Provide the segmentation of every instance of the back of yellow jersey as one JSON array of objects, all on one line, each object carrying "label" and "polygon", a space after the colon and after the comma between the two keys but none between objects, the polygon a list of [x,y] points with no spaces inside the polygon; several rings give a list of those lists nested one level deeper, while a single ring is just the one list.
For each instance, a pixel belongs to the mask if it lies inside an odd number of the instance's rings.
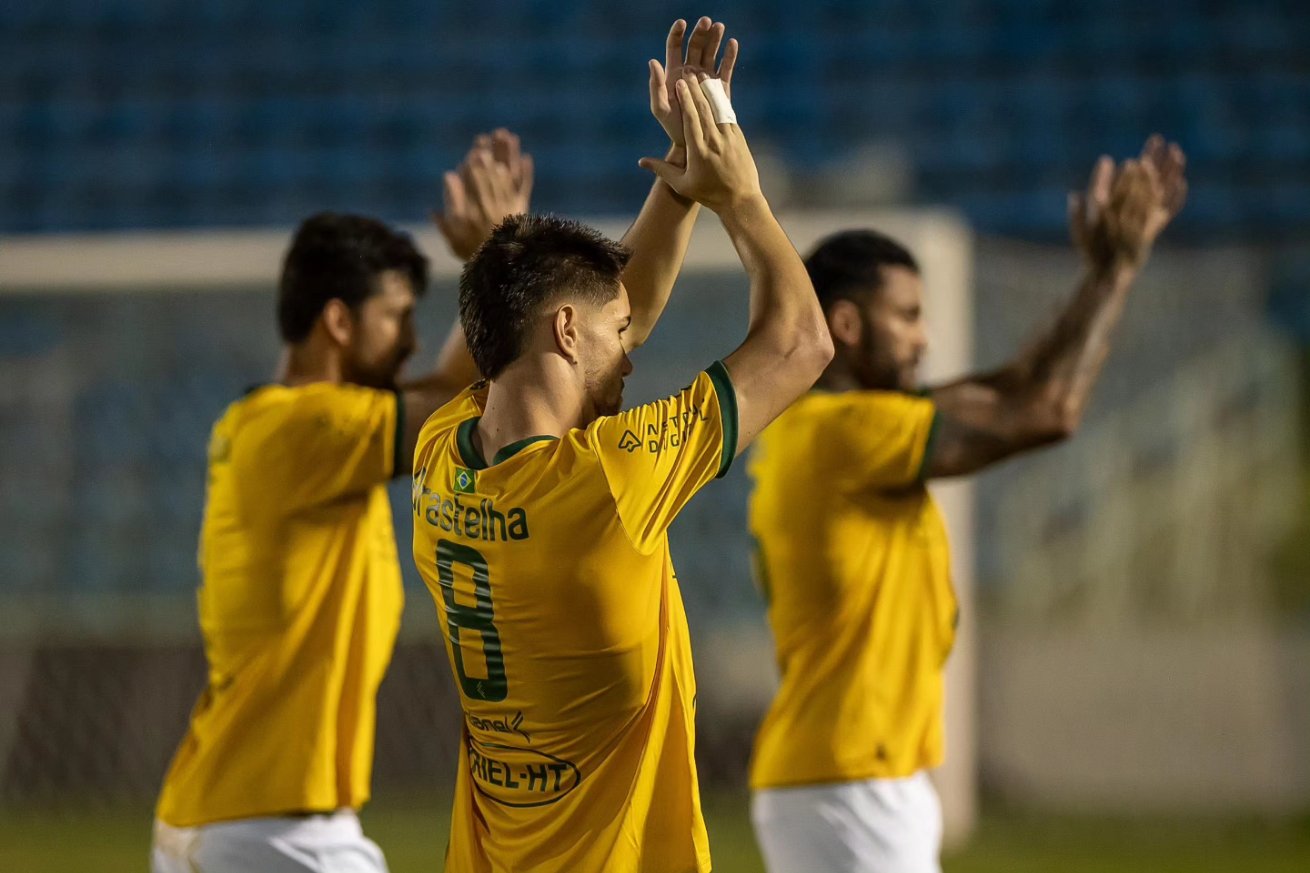
[{"label": "back of yellow jersey", "polygon": [[756,788],[906,776],[940,762],[942,755],[942,666],[953,643],[956,603],[949,576],[948,547],[942,519],[920,476],[935,417],[932,401],[895,392],[813,393],[802,398],[766,429],[752,449],[749,524],[756,546],[757,575],[769,601],[768,614],[775,641],[782,683],[756,739],[750,783]]},{"label": "back of yellow jersey", "polygon": [[681,394],[594,423],[558,439],[541,437],[505,448],[487,465],[472,440],[485,394],[469,391],[433,415],[420,434],[413,481],[414,558],[434,598],[465,714],[464,747],[459,765],[447,871],[568,871],[709,870],[708,843],[700,811],[693,751],[695,686],[686,620],[668,549],[667,526],[697,490],[727,469],[736,440],[735,399],[723,365],[715,365]]},{"label": "back of yellow jersey", "polygon": [[385,481],[393,474],[401,423],[397,395],[350,385],[318,383],[301,387],[265,386],[230,406],[213,430],[209,451],[209,476],[200,551],[199,613],[208,664],[208,683],[167,775],[158,806],[159,818],[175,826],[192,826],[234,819],[361,806],[368,799],[372,764],[376,691],[391,655],[402,608],[401,578]]}]

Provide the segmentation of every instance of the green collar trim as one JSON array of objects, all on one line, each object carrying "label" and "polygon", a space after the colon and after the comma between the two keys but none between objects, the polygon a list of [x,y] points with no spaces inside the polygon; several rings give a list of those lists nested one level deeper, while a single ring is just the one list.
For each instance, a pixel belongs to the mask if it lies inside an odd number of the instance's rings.
[{"label": "green collar trim", "polygon": [[466,466],[472,469],[481,470],[500,463],[510,458],[532,444],[543,441],[558,440],[558,437],[547,435],[535,435],[515,442],[501,448],[494,456],[489,465],[479,451],[473,439],[473,435],[481,416],[466,420],[459,425],[456,436],[457,448]]},{"label": "green collar trim", "polygon": [[558,437],[547,435],[536,435],[517,441],[502,448],[496,453],[492,460],[492,465],[497,464],[511,457],[530,445],[538,442],[547,441],[557,441]]},{"label": "green collar trim", "polygon": [[475,417],[462,422],[458,427],[456,437],[457,448],[465,466],[477,470],[486,469],[488,465],[477,448],[473,440],[473,433],[481,417]]}]

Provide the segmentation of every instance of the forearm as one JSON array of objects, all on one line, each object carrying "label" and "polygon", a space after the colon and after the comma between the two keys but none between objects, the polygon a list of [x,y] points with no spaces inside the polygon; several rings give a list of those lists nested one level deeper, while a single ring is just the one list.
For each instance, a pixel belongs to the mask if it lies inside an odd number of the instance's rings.
[{"label": "forearm", "polygon": [[435,370],[445,381],[464,387],[480,379],[481,375],[469,352],[464,332],[461,323],[456,319],[449,332],[438,355]]},{"label": "forearm", "polygon": [[439,352],[433,369],[427,373],[408,380],[400,386],[402,390],[428,391],[437,385],[439,391],[452,387],[457,391],[482,378],[468,350],[462,326],[457,320],[452,326]]},{"label": "forearm", "polygon": [[1136,276],[1136,269],[1128,265],[1116,264],[1103,268],[1091,268],[1083,277],[1076,293],[1053,327],[1013,364],[1010,375],[1022,389],[1035,393],[1057,406],[1055,413],[1068,428],[1074,426],[1081,417],[1108,354],[1111,338],[1121,318],[1130,287]]},{"label": "forearm", "polygon": [[750,281],[749,335],[767,334],[802,338],[824,329],[823,317],[803,262],[762,196],[758,196],[721,213],[720,218]]},{"label": "forearm", "polygon": [[[663,312],[680,271],[700,207],[695,201],[680,196],[663,181],[657,180],[652,187],[638,216],[620,242],[633,253],[622,276],[629,297],[632,313],[632,323],[627,333],[630,351],[646,341]],[[682,147],[674,146],[665,160],[679,164],[685,161]]]},{"label": "forearm", "polygon": [[407,469],[420,430],[432,413],[456,396],[469,385],[478,380],[480,376],[468,350],[462,328],[457,321],[452,327],[439,353],[435,367],[428,373],[406,381],[398,386],[404,424],[403,436],[397,461],[397,471]]},{"label": "forearm", "polygon": [[801,259],[760,195],[754,201],[720,213],[723,224],[739,255],[750,280],[750,320],[746,341],[724,360],[736,390],[739,422],[737,450],[741,451],[773,419],[813,384],[832,358],[833,347],[817,296]]},{"label": "forearm", "polygon": [[996,372],[966,378],[931,391],[938,418],[938,431],[925,469],[929,478],[970,473],[1011,456],[1067,438],[1075,432],[1108,353],[1111,335],[1119,320],[1134,273],[1124,269],[1089,271],[1053,327],[1012,363]]}]

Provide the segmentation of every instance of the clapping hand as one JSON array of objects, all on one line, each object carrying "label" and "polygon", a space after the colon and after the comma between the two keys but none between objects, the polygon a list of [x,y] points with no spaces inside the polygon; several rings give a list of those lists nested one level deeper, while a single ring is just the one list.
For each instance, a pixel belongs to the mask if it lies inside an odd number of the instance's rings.
[{"label": "clapping hand", "polygon": [[728,39],[721,61],[716,68],[716,58],[723,43],[725,26],[722,22],[714,23],[707,17],[701,17],[693,28],[684,53],[683,41],[686,30],[686,22],[680,19],[674,22],[667,37],[665,66],[653,58],[648,62],[651,112],[660,123],[676,147],[685,145],[681,106],[676,94],[677,83],[688,73],[721,79],[726,95],[731,99],[731,81],[739,47],[736,39]]},{"label": "clapping hand", "polygon": [[433,220],[457,258],[468,261],[496,226],[507,216],[528,212],[533,181],[533,161],[531,156],[521,151],[519,137],[503,128],[489,134],[479,134],[459,167],[443,175],[443,211],[433,213]]},{"label": "clapping hand", "polygon": [[1134,269],[1144,263],[1155,240],[1183,206],[1187,193],[1185,173],[1186,158],[1180,147],[1157,134],[1148,139],[1139,158],[1126,160],[1117,166],[1110,157],[1104,156],[1097,162],[1085,193],[1071,193],[1069,200],[1070,228],[1075,246],[1093,267],[1104,269],[1119,265]]},{"label": "clapping hand", "polygon": [[647,157],[638,161],[641,166],[652,171],[681,196],[694,200],[717,212],[762,196],[755,162],[740,128],[734,123],[717,123],[709,100],[702,91],[696,74],[686,70],[675,86],[676,100],[680,104],[686,148],[686,166],[682,167],[670,162]]}]

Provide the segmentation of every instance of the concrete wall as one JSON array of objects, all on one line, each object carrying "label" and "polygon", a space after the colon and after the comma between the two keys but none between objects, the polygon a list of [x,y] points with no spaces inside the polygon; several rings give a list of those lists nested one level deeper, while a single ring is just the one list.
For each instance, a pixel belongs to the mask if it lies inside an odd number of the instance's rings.
[{"label": "concrete wall", "polygon": [[1145,812],[1275,814],[1300,812],[1310,807],[1310,631],[1246,623],[1242,626],[1189,629],[1123,629],[1101,632],[986,626],[981,635],[979,692],[980,760],[984,791],[1014,804],[1036,808],[1118,814]]}]

